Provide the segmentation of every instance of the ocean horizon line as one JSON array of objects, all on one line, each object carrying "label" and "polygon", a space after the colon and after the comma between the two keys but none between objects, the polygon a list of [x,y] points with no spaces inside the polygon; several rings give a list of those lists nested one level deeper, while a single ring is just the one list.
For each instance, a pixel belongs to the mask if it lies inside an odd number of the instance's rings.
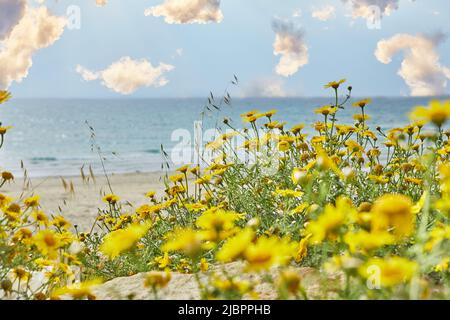
[{"label": "ocean horizon line", "polygon": [[[176,97],[130,97],[132,96],[124,97],[15,97],[15,100],[56,100],[65,100],[100,101],[110,100],[113,101],[129,101],[134,100],[138,101],[145,100],[199,100],[203,99],[206,100],[210,97],[207,95],[204,96]],[[450,99],[450,94],[444,94],[446,95],[426,96],[405,96],[375,95],[372,96],[368,95],[352,95],[352,99],[362,99],[366,98],[377,99],[425,99],[429,98],[430,100],[437,99]],[[321,99],[330,98],[327,94],[322,96],[291,96],[279,97],[261,96],[235,97],[231,96],[231,99],[238,101],[265,99],[266,100],[279,100],[312,99]],[[216,100],[223,97],[218,95],[215,96]],[[344,94],[339,96],[345,96]]]}]

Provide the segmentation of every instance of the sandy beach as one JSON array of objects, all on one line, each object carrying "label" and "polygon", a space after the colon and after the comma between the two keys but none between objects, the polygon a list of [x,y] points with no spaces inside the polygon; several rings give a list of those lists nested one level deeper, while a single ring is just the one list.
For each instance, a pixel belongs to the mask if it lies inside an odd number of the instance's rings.
[{"label": "sandy beach", "polygon": [[[102,195],[110,192],[106,178],[100,175],[96,177],[96,181],[83,182],[82,177],[63,177],[67,184],[73,183],[74,193],[69,190],[65,190],[61,177],[57,177],[37,178],[31,179],[31,186],[27,189],[23,191],[23,180],[17,179],[10,184],[6,184],[2,190],[3,193],[16,199],[33,195],[39,195],[41,198],[41,206],[43,211],[49,214],[57,215],[61,214],[65,217],[74,225],[78,225],[80,230],[86,230],[91,227],[97,213],[97,209],[103,207],[102,199]],[[121,200],[124,204],[124,209],[134,210],[128,205],[128,201],[134,208],[146,202],[145,193],[151,190],[157,191],[159,194],[164,188],[162,177],[165,175],[161,172],[153,172],[151,173],[141,173],[113,174],[109,176],[110,182],[114,193],[120,196]]]}]

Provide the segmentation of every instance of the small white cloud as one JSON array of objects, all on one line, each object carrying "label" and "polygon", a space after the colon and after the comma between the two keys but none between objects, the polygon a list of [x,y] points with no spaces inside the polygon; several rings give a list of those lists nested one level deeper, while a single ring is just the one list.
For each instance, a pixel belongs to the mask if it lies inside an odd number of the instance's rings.
[{"label": "small white cloud", "polygon": [[24,15],[12,29],[9,34],[4,40],[0,42],[0,88],[8,88],[13,81],[20,82],[27,77],[28,72],[32,65],[32,56],[39,50],[50,46],[59,39],[63,32],[66,22],[66,18],[51,15],[46,7],[32,8],[26,6]]},{"label": "small white cloud", "polygon": [[126,95],[131,94],[142,87],[160,87],[164,86],[169,82],[164,75],[168,72],[174,69],[174,66],[162,63],[155,67],[146,59],[134,60],[129,57],[122,57],[119,61],[115,62],[104,70],[96,72],[79,65],[76,68],[77,73],[79,73],[85,81],[101,80],[104,86],[118,93]]},{"label": "small white cloud", "polygon": [[294,74],[302,67],[308,63],[309,59],[308,52],[308,48],[304,40],[304,34],[301,29],[291,22],[284,21],[279,19],[275,19],[272,24],[272,28],[276,35],[274,44],[273,44],[275,56],[281,55],[280,61],[276,67],[276,73],[285,77],[288,77]]},{"label": "small white cloud", "polygon": [[244,97],[285,97],[288,95],[284,89],[284,83],[281,79],[277,78],[260,78],[251,82],[248,86],[243,89],[241,96]]},{"label": "small white cloud", "polygon": [[335,17],[336,15],[336,10],[334,6],[330,5],[325,5],[325,6],[318,8],[313,8],[312,13],[312,17],[318,20],[323,21],[327,21]]},{"label": "small white cloud", "polygon": [[14,1],[8,0],[0,0],[0,41],[8,37],[10,33],[22,18],[25,13],[26,4],[26,0],[18,0]]},{"label": "small white cloud", "polygon": [[171,24],[204,24],[213,22],[220,23],[223,19],[223,15],[220,6],[220,0],[164,0],[163,4],[146,9],[144,13],[147,16],[164,17],[165,22]]},{"label": "small white cloud", "polygon": [[399,0],[341,0],[344,4],[348,5],[352,13],[352,16],[354,19],[359,18],[364,18],[369,22],[373,22],[379,20],[384,16],[389,16],[391,13],[399,8]]},{"label": "small white cloud", "polygon": [[440,57],[437,51],[437,47],[444,38],[442,34],[431,36],[402,34],[398,34],[388,39],[384,39],[378,42],[375,54],[376,58],[381,62],[385,64],[391,63],[393,56],[399,52],[404,52],[404,57],[398,74],[403,78],[410,89],[412,96],[429,96],[445,94],[447,83],[447,79],[450,79],[450,69],[440,64]]},{"label": "small white cloud", "polygon": [[90,70],[89,70],[84,67],[80,65],[77,65],[76,70],[76,72],[80,74],[85,81],[92,81],[97,80],[100,76],[101,75],[97,72],[94,72]]}]

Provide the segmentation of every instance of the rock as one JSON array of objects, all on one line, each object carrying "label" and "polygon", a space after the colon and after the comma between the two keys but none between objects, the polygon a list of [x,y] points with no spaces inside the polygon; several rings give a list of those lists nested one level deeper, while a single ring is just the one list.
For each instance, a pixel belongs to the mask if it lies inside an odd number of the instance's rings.
[{"label": "rock", "polygon": [[[124,300],[128,299],[143,300],[153,300],[155,297],[151,289],[144,287],[144,281],[146,277],[146,273],[142,273],[129,277],[117,278],[107,282],[93,289],[93,292],[99,300]],[[158,291],[157,298],[164,300],[197,300],[202,299],[195,275],[189,274],[172,273],[172,278],[166,288]],[[307,293],[312,296],[319,291],[319,279],[320,275],[317,270],[310,268],[293,268],[301,276],[303,285]],[[228,275],[239,275],[241,280],[257,281],[261,279],[262,275],[253,273],[247,274],[242,274],[242,263],[233,263],[215,267],[212,271],[221,274],[224,269]],[[277,298],[277,293],[271,284],[264,282],[256,286],[255,290],[258,294],[260,299],[269,300]],[[204,284],[207,278],[207,273],[200,273],[198,278]],[[276,279],[278,273],[276,267],[267,273]]]}]

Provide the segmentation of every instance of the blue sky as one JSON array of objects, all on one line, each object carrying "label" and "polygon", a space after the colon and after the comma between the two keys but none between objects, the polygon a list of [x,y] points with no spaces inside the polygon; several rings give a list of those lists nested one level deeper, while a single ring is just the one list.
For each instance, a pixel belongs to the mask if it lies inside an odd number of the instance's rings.
[{"label": "blue sky", "polygon": [[[76,70],[77,64],[94,71],[104,70],[122,57],[128,56],[134,59],[145,59],[155,66],[162,63],[171,65],[175,68],[163,75],[169,83],[158,87],[141,87],[125,97],[141,98],[148,97],[203,97],[211,90],[220,94],[235,73],[240,79],[240,86],[231,92],[237,96],[256,95],[260,85],[276,83],[278,88],[282,88],[283,95],[304,96],[321,96],[327,94],[322,85],[328,81],[345,78],[355,87],[355,94],[359,96],[402,96],[411,94],[411,89],[397,73],[405,56],[403,52],[396,53],[389,64],[381,63],[374,55],[378,41],[400,34],[418,35],[423,34],[449,33],[450,11],[447,0],[399,0],[399,8],[381,19],[381,29],[369,29],[364,18],[351,17],[351,8],[344,6],[341,0],[308,1],[298,0],[223,0],[219,6],[224,18],[220,23],[198,24],[170,24],[165,22],[163,17],[144,16],[144,10],[152,6],[160,5],[164,0],[139,0],[127,1],[111,0],[103,7],[96,6],[94,0],[78,0],[77,4],[81,11],[81,29],[75,30],[65,29],[59,40],[50,46],[37,51],[33,57],[33,65],[21,83],[13,82],[9,88],[16,97],[59,97],[112,98],[125,96],[102,85],[102,81],[85,81]],[[308,47],[308,62],[288,77],[277,74],[275,69],[281,58],[274,55],[275,33],[271,23],[277,18],[290,23],[303,30],[303,43]],[[450,67],[450,38],[435,46],[441,66]],[[46,5],[53,15],[63,16],[72,1],[60,0],[47,0]],[[336,9],[334,17],[326,21],[320,21],[312,17],[312,11],[327,5],[331,5]],[[293,13],[299,10],[301,15],[294,17]],[[443,92],[449,94],[450,90],[447,86]],[[177,49],[182,49],[182,54],[177,54]]]}]

